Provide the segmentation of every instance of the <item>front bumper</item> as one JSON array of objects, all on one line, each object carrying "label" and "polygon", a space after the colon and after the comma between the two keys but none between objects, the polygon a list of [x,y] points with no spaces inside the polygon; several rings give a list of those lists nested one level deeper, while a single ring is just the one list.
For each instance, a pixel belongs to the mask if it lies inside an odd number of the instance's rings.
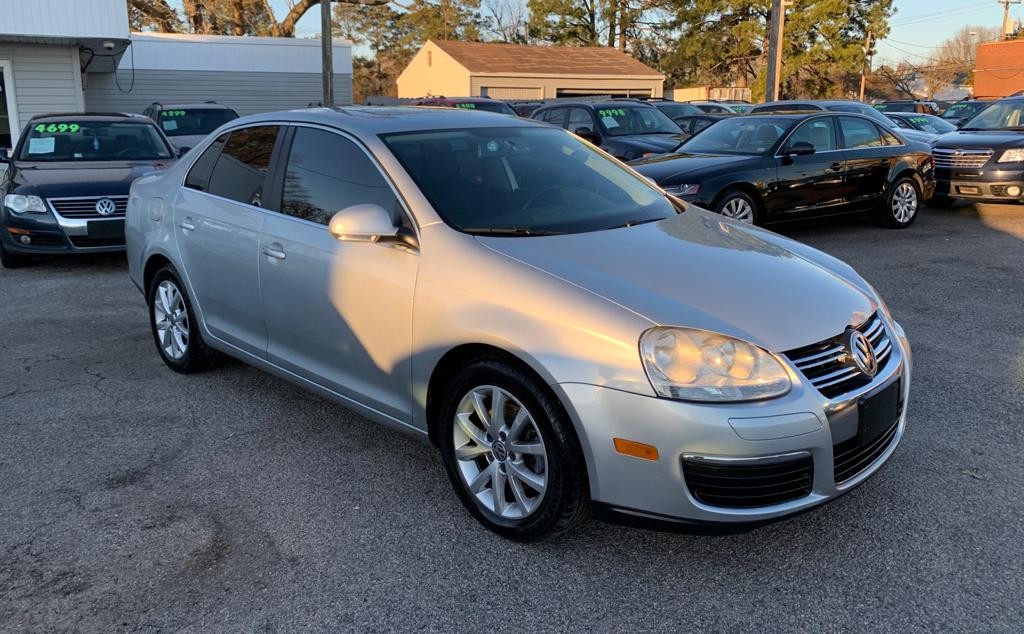
[{"label": "front bumper", "polygon": [[[16,214],[5,208],[0,219],[0,241],[7,252],[28,255],[52,255],[82,253],[117,252],[124,250],[124,217],[105,219],[72,219],[59,216],[55,212]],[[96,232],[97,223],[102,223],[103,232]],[[28,242],[23,241],[27,236]]]},{"label": "front bumper", "polygon": [[979,170],[952,169],[937,169],[935,195],[959,199],[1008,203],[1007,202],[1024,202],[1024,174],[1019,169],[1015,170],[997,169],[987,166]]},{"label": "front bumper", "polygon": [[[865,386],[831,400],[824,397],[792,367],[794,386],[787,396],[760,402],[725,404],[696,404],[656,398],[585,384],[558,384],[577,428],[586,458],[593,501],[613,511],[651,519],[707,524],[733,524],[762,522],[801,512],[842,495],[872,476],[892,456],[904,433],[910,384],[911,360],[909,344],[899,325],[888,326],[898,342],[883,372]],[[711,505],[697,500],[687,483],[684,459],[706,460],[708,464],[755,465],[809,457],[813,464],[810,490],[797,499],[766,506],[748,507]],[[838,484],[835,480],[834,449],[858,433],[858,404],[862,398],[878,394],[899,380],[903,406],[883,452]],[[622,438],[655,446],[660,454],[657,460],[645,460],[616,452],[613,438]]]}]

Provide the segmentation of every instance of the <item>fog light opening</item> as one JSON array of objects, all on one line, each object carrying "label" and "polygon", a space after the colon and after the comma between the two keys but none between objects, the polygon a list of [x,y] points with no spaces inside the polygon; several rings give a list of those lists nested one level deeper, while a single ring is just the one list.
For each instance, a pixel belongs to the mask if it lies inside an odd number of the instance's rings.
[{"label": "fog light opening", "polygon": [[1008,195],[1015,197],[1021,195],[1022,191],[1021,187],[1015,185],[1007,187],[1006,191]]},{"label": "fog light opening", "polygon": [[622,454],[633,457],[656,462],[659,458],[659,453],[657,448],[651,445],[620,438],[613,438],[616,451]]},{"label": "fog light opening", "polygon": [[19,240],[21,244],[25,245],[29,245],[31,242],[31,237],[28,235],[26,235],[22,234],[24,235],[20,235]]}]

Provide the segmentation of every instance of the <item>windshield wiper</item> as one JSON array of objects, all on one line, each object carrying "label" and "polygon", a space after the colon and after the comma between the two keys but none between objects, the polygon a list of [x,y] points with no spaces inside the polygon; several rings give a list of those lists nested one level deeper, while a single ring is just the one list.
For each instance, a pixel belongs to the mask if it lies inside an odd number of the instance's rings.
[{"label": "windshield wiper", "polygon": [[488,235],[511,236],[539,236],[562,235],[564,232],[536,229],[531,229],[523,227],[469,227],[460,229],[464,232],[471,235]]},{"label": "windshield wiper", "polygon": [[652,222],[656,222],[665,219],[663,218],[652,218],[648,219],[644,219],[638,220],[628,221],[622,224],[616,225],[602,229],[605,230],[610,230],[614,229],[627,228],[635,226]]}]

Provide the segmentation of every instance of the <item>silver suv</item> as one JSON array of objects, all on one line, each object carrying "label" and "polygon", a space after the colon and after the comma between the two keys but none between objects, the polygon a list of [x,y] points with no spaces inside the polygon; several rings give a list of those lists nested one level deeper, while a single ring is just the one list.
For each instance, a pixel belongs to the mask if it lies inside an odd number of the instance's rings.
[{"label": "silver suv", "polygon": [[910,350],[902,330],[871,286],[844,263],[784,237],[687,206],[571,133],[531,121],[455,110],[349,108],[307,110],[242,118],[226,124],[166,172],[135,181],[127,213],[127,246],[131,278],[145,294],[156,350],[172,370],[195,373],[223,352],[314,391],[379,422],[424,438],[438,447],[454,488],[467,509],[487,527],[511,539],[534,540],[575,526],[592,507],[658,520],[726,524],[769,520],[822,504],[861,483],[890,458],[904,432],[910,377]]}]

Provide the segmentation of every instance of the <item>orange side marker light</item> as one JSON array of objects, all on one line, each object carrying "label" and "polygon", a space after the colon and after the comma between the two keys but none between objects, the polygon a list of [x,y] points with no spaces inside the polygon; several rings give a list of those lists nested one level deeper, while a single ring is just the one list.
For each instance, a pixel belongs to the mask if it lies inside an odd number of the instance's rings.
[{"label": "orange side marker light", "polygon": [[651,461],[656,461],[660,458],[658,450],[655,446],[620,438],[613,438],[616,451],[625,455]]}]

